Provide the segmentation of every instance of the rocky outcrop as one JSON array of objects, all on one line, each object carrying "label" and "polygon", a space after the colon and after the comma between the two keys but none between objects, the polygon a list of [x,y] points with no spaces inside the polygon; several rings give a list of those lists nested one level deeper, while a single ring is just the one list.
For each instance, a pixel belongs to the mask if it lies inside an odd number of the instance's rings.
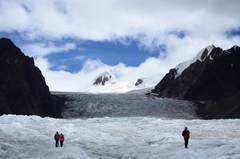
[{"label": "rocky outcrop", "polygon": [[197,113],[202,117],[206,119],[210,119],[215,118],[215,119],[222,118],[240,118],[240,91],[236,93],[235,94],[217,101],[216,101],[196,102],[198,106]]},{"label": "rocky outcrop", "polygon": [[[162,97],[178,98],[181,99],[197,101],[206,101],[201,106],[199,110],[200,114],[209,118],[217,118],[240,117],[239,104],[240,100],[234,96],[240,92],[240,47],[235,46],[227,50],[223,50],[218,47],[211,46],[206,48],[202,50],[194,60],[178,65],[178,67],[171,69],[152,91]],[[218,106],[225,102],[222,101],[228,101],[234,105],[230,106],[226,104],[221,106],[222,110],[217,113]],[[181,66],[186,66],[186,63],[188,63],[186,68],[182,69]],[[182,70],[179,72],[177,71]],[[225,113],[222,112],[229,112]]]},{"label": "rocky outcrop", "polygon": [[138,81],[135,83],[135,86],[138,86],[142,84],[143,83],[143,79],[140,78],[136,80]]},{"label": "rocky outcrop", "polygon": [[93,84],[94,85],[100,85],[104,86],[107,82],[111,81],[113,78],[112,74],[108,72],[105,72],[103,73],[96,78]]},{"label": "rocky outcrop", "polygon": [[111,75],[110,77],[107,77],[101,76],[97,78],[93,84],[96,85],[105,85],[105,83],[109,81],[111,79]]},{"label": "rocky outcrop", "polygon": [[34,64],[34,59],[24,55],[19,48],[15,46],[11,40],[5,38],[1,38],[0,41],[0,114],[12,114],[35,115],[55,117],[61,117],[61,106],[63,103],[63,101],[57,97],[50,94],[49,89],[45,82],[45,80],[40,71]]}]

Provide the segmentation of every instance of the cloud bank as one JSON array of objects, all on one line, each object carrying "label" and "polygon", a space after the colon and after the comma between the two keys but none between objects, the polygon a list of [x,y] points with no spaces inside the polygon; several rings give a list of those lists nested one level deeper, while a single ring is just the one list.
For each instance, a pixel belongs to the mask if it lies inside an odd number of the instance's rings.
[{"label": "cloud bank", "polygon": [[[156,77],[160,80],[163,75],[170,68],[175,66],[180,62],[191,59],[204,47],[211,44],[225,48],[225,49],[240,43],[240,36],[231,34],[232,30],[240,30],[240,1],[236,0],[204,0],[200,1],[184,0],[170,0],[166,1],[160,0],[106,0],[102,1],[94,0],[41,0],[37,1],[27,0],[0,0],[0,32],[18,33],[32,42],[23,46],[24,50],[29,54],[36,57],[36,63],[41,69],[51,90],[76,91],[85,91],[95,77],[103,71],[111,69],[117,70],[121,76],[121,81],[126,81],[130,83],[141,77]],[[67,41],[61,46],[56,45],[54,41],[69,39],[100,41],[119,41],[124,43],[129,38],[138,41],[140,47],[146,49],[159,49],[159,57],[147,59],[137,67],[130,67],[120,63],[115,66],[109,66],[98,60],[94,60],[88,59],[85,63],[83,69],[77,73],[71,73],[63,70],[59,71],[52,71],[50,68],[51,64],[44,56],[48,54],[67,51],[77,47],[76,43]],[[50,41],[42,44],[41,40]],[[62,83],[69,83],[68,87]],[[163,52],[161,46],[165,47]],[[152,85],[157,84],[153,82]]]},{"label": "cloud bank", "polygon": [[206,0],[194,2],[190,0],[171,0],[167,1],[151,0],[147,1],[143,0],[106,0],[102,1],[92,0],[85,1],[81,0],[41,0],[37,1],[27,0],[10,0],[6,1],[0,0],[0,7],[1,23],[0,31],[19,31],[24,32],[33,38],[44,37],[58,38],[69,37],[73,37],[90,40],[108,40],[117,39],[120,37],[143,35],[153,38],[165,33],[173,31],[185,31],[196,36],[205,36],[209,33],[213,34],[224,32],[227,30],[239,27],[240,22],[239,9],[240,2],[237,0]]}]

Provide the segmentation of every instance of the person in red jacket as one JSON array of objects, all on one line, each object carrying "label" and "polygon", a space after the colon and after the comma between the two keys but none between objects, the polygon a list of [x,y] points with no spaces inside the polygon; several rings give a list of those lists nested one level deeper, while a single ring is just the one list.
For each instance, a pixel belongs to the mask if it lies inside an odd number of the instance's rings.
[{"label": "person in red jacket", "polygon": [[61,133],[59,136],[60,146],[63,147],[64,137],[65,136]]},{"label": "person in red jacket", "polygon": [[186,126],[184,130],[182,133],[183,139],[184,137],[185,144],[185,148],[188,148],[188,144],[190,135],[190,132]]}]

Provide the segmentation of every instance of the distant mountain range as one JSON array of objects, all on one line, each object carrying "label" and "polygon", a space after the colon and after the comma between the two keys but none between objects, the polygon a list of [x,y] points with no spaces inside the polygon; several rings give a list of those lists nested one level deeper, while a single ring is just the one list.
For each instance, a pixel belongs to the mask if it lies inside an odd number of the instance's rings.
[{"label": "distant mountain range", "polygon": [[106,71],[105,71],[97,76],[96,77],[93,82],[89,89],[85,92],[94,93],[124,93],[135,90],[144,89],[149,88],[149,85],[153,86],[154,84],[152,83],[157,83],[153,81],[155,80],[156,82],[156,77],[152,78],[150,77],[148,78],[146,77],[134,79],[125,79],[125,78],[121,76],[121,72],[118,72],[118,70],[111,69]]},{"label": "distant mountain range", "polygon": [[193,60],[187,61],[180,64],[176,67],[170,70],[163,78],[155,87],[152,91],[152,93],[156,94],[160,97],[176,98],[181,99],[190,100],[194,101],[198,103],[198,112],[202,117],[207,118],[233,118],[240,117],[240,46],[234,46],[228,50],[224,50],[220,47],[216,47],[213,45],[211,45],[201,50]]},{"label": "distant mountain range", "polygon": [[[106,71],[99,75],[94,81],[93,85],[98,86],[104,86],[108,84],[109,84],[113,85],[117,83],[119,79],[118,78],[114,73],[112,69],[111,71]],[[141,87],[144,83],[146,79],[145,77],[145,79],[141,78],[137,78],[139,79],[136,79],[136,81],[129,85],[132,85],[132,87]]]}]

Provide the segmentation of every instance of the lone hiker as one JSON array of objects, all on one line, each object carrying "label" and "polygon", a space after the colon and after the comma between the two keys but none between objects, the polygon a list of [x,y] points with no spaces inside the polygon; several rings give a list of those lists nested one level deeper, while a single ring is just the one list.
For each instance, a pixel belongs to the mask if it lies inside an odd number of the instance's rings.
[{"label": "lone hiker", "polygon": [[182,133],[182,135],[184,139],[185,144],[185,148],[188,148],[188,143],[190,135],[190,132],[186,126],[184,130]]},{"label": "lone hiker", "polygon": [[55,142],[55,146],[58,147],[59,145],[59,135],[58,131],[57,131],[54,136]]},{"label": "lone hiker", "polygon": [[59,137],[60,142],[60,146],[63,147],[64,137],[65,136],[61,133]]}]

